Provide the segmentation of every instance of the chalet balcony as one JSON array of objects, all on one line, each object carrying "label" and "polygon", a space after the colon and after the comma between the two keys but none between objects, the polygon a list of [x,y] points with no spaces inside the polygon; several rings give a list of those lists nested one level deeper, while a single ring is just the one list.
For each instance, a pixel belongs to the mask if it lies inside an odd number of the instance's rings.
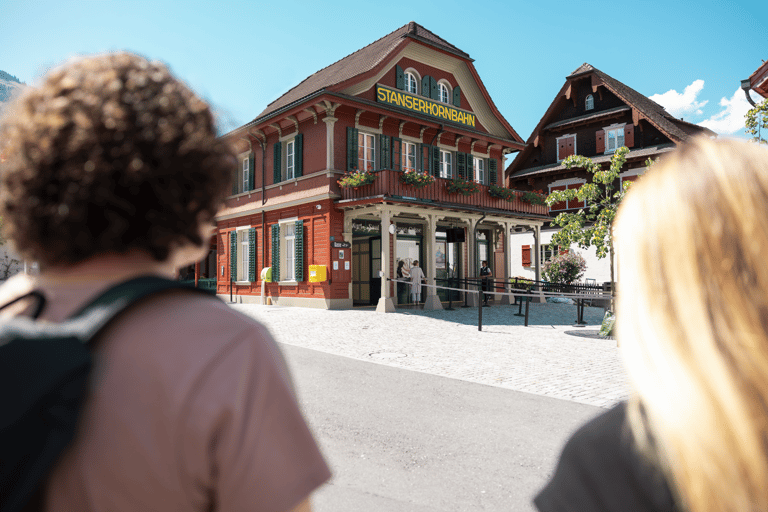
[{"label": "chalet balcony", "polygon": [[341,188],[342,200],[360,200],[384,196],[388,199],[397,201],[399,199],[410,201],[417,200],[421,202],[440,204],[449,207],[454,206],[458,207],[467,206],[478,208],[547,216],[549,211],[546,205],[531,204],[518,198],[511,201],[494,197],[489,194],[489,186],[478,184],[479,192],[466,196],[460,193],[448,193],[447,186],[453,180],[436,177],[434,183],[418,188],[412,185],[401,183],[400,178],[403,172],[391,170],[381,170],[372,172],[377,176],[373,183],[354,188]]}]

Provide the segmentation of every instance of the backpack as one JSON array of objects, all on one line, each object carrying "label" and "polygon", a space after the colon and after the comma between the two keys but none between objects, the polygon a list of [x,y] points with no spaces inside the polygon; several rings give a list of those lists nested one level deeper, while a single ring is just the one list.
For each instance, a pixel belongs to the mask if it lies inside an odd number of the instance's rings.
[{"label": "backpack", "polygon": [[2,323],[0,327],[0,451],[0,512],[19,512],[40,496],[37,492],[54,463],[74,437],[80,412],[87,392],[88,378],[92,365],[91,345],[102,330],[119,314],[146,297],[167,290],[184,289],[214,297],[212,293],[172,280],[150,276],[144,276],[121,283],[109,289],[66,320],[58,324],[35,321],[45,305],[45,298],[40,292],[34,291],[3,306],[7,306],[27,297],[39,299],[31,317],[18,317]]}]

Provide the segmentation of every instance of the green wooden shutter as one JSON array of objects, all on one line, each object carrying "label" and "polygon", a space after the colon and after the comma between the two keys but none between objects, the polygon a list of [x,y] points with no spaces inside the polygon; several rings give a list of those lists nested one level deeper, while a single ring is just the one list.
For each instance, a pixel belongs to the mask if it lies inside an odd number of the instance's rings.
[{"label": "green wooden shutter", "polygon": [[429,77],[430,81],[430,96],[433,100],[438,101],[439,101],[439,94],[437,82],[435,78],[433,77]]},{"label": "green wooden shutter", "polygon": [[466,179],[466,167],[467,163],[466,154],[461,152],[456,152],[456,165],[458,177],[460,179]]},{"label": "green wooden shutter", "polygon": [[352,172],[358,168],[358,130],[349,126],[347,129],[347,171]]},{"label": "green wooden shutter", "polygon": [[380,143],[379,144],[380,152],[380,156],[379,160],[380,164],[380,169],[389,169],[391,165],[391,137],[383,134],[379,136]]},{"label": "green wooden shutter", "polygon": [[404,72],[402,68],[398,65],[396,65],[396,88],[402,90],[406,89],[405,88],[404,79]]},{"label": "green wooden shutter", "polygon": [[474,156],[471,154],[466,154],[466,177],[467,181],[474,181],[475,178],[474,173]]},{"label": "green wooden shutter", "polygon": [[432,175],[436,177],[440,175],[440,149],[435,145],[432,149],[431,159],[432,161]]},{"label": "green wooden shutter", "polygon": [[299,133],[296,137],[294,143],[294,150],[295,154],[294,157],[295,177],[303,176],[303,134]]},{"label": "green wooden shutter", "polygon": [[255,154],[252,152],[249,156],[249,190],[253,190],[255,187]]},{"label": "green wooden shutter", "polygon": [[230,234],[230,280],[237,280],[237,231],[231,231]]},{"label": "green wooden shutter", "polygon": [[490,184],[497,184],[498,179],[497,175],[498,171],[497,164],[497,159],[488,159],[489,176],[490,180]]},{"label": "green wooden shutter", "polygon": [[299,220],[295,222],[295,280],[298,282],[304,281],[304,239],[303,220]]},{"label": "green wooden shutter", "polygon": [[421,87],[422,95],[423,96],[427,97],[431,97],[430,78],[432,78],[428,75],[425,75],[422,79]]},{"label": "green wooden shutter", "polygon": [[460,88],[461,87],[457,86],[453,89],[453,105],[457,107],[457,108],[461,108],[461,95]]},{"label": "green wooden shutter", "polygon": [[250,228],[248,233],[249,239],[249,282],[256,282],[256,228]]},{"label": "green wooden shutter", "polygon": [[401,170],[402,156],[402,140],[396,137],[392,137],[392,170]]},{"label": "green wooden shutter", "polygon": [[272,258],[271,262],[272,274],[272,278],[273,282],[279,282],[280,278],[280,228],[279,224],[274,224],[272,227]]},{"label": "green wooden shutter", "polygon": [[239,172],[240,166],[242,165],[240,161],[238,159],[238,164],[235,169],[235,172],[233,173],[232,188],[232,195],[236,195],[238,192],[238,178],[241,176]]},{"label": "green wooden shutter", "polygon": [[282,181],[281,162],[282,154],[281,156],[282,143],[278,141],[274,145],[273,150],[274,154],[273,167],[273,183],[276,184]]}]

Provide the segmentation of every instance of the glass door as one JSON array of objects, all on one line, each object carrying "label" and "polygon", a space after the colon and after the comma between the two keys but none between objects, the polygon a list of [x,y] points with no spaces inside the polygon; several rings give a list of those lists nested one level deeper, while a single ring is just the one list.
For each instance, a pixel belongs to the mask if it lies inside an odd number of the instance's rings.
[{"label": "glass door", "polygon": [[[409,235],[398,235],[397,241],[395,270],[399,267],[401,262],[403,262],[402,271],[407,280],[413,261],[418,260],[421,268],[426,273],[422,256],[421,237]],[[411,304],[410,286],[406,283],[398,283],[396,295],[397,297],[397,304]]]}]

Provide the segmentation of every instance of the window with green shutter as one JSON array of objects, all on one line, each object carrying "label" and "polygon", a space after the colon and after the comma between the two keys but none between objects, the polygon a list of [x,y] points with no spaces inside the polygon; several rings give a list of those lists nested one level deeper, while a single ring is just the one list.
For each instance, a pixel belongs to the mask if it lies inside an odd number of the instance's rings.
[{"label": "window with green shutter", "polygon": [[401,139],[396,137],[392,137],[391,142],[391,146],[392,162],[391,169],[399,171],[402,169],[402,146],[403,144]]},{"label": "window with green shutter", "polygon": [[271,258],[272,278],[273,282],[278,282],[280,279],[280,225],[275,223],[272,227],[272,251]]},{"label": "window with green shutter", "polygon": [[379,135],[380,145],[379,143],[380,155],[379,161],[380,163],[379,169],[389,169],[391,166],[391,137],[381,134],[383,135]]},{"label": "window with green shutter", "polygon": [[354,172],[358,167],[358,130],[349,126],[347,129],[347,172]]},{"label": "window with green shutter", "polygon": [[403,90],[405,86],[404,79],[404,72],[402,68],[398,65],[396,65],[396,88],[402,90]]},{"label": "window with green shutter", "polygon": [[467,180],[467,155],[461,152],[457,152],[456,155],[457,170],[458,178],[463,180]]},{"label": "window with green shutter", "polygon": [[295,223],[295,280],[298,282],[304,281],[304,239],[303,220],[297,220]]},{"label": "window with green shutter", "polygon": [[249,245],[248,274],[248,280],[251,282],[256,282],[256,228],[250,228],[248,232]]},{"label": "window with green shutter", "polygon": [[498,175],[497,164],[497,159],[489,159],[488,164],[490,184],[495,185],[498,180],[497,173]]},{"label": "window with green shutter", "polygon": [[303,176],[303,134],[300,133],[296,135],[294,148],[295,154],[295,167],[294,176],[299,177]]},{"label": "window with green shutter", "polygon": [[274,144],[273,149],[273,183],[276,184],[282,181],[281,163],[282,163],[281,157],[282,153],[282,143],[279,141]]},{"label": "window with green shutter", "polygon": [[230,280],[233,281],[237,279],[237,232],[233,230],[230,233]]},{"label": "window with green shutter", "polygon": [[431,167],[432,175],[436,177],[440,175],[440,149],[436,146],[431,147]]},{"label": "window with green shutter", "polygon": [[453,89],[453,105],[458,108],[461,108],[461,93],[460,88],[461,87],[457,86]]},{"label": "window with green shutter", "polygon": [[253,190],[255,187],[255,154],[252,152],[249,156],[249,180],[248,178],[249,185],[248,190]]},{"label": "window with green shutter", "polygon": [[440,101],[440,99],[437,80],[433,77],[429,77],[430,81],[429,97],[434,100],[436,101]]}]

